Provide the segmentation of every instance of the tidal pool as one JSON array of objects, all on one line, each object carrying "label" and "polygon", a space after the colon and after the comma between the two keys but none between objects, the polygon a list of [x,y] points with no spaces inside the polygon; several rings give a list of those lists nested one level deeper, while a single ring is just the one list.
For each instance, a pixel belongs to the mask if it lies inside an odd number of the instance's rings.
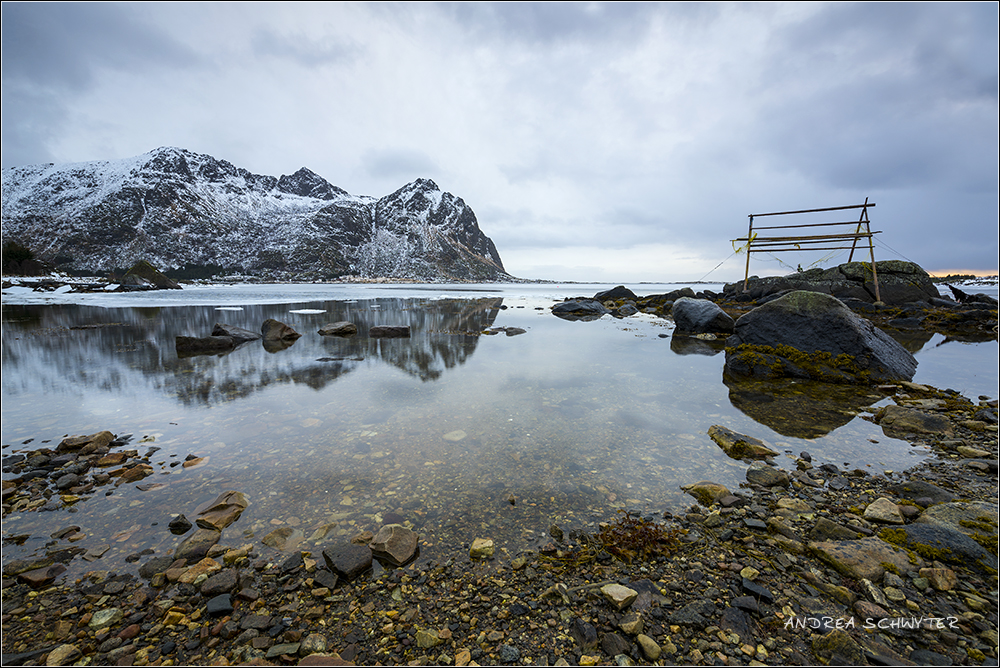
[{"label": "tidal pool", "polygon": [[[692,481],[713,480],[736,490],[745,479],[746,464],[727,458],[705,433],[714,423],[757,437],[782,453],[776,464],[791,470],[799,453],[809,451],[816,465],[828,462],[877,474],[906,469],[928,453],[885,435],[865,417],[887,400],[868,391],[803,383],[741,384],[723,378],[722,343],[674,337],[672,321],[647,314],[574,323],[551,315],[550,306],[567,295],[591,295],[607,286],[234,286],[65,300],[3,305],[2,432],[3,457],[56,446],[66,436],[106,431],[133,437],[127,447],[147,456],[156,473],[138,483],[98,486],[90,496],[53,510],[12,512],[3,516],[4,563],[59,546],[52,533],[77,525],[92,560],[73,559],[67,578],[92,569],[133,570],[136,553],[169,554],[182,539],[166,529],[173,514],[195,519],[195,508],[229,489],[243,492],[251,505],[223,534],[222,545],[263,547],[260,539],[277,528],[290,527],[299,548],[314,551],[391,520],[405,522],[421,534],[421,560],[461,559],[475,537],[493,538],[501,560],[548,542],[548,526],[593,529],[621,508],[653,513],[682,511],[695,502],[679,488]],[[947,377],[959,378],[971,398],[996,385],[996,342],[944,344],[931,338],[933,347],[916,351],[922,370],[943,387]],[[208,336],[216,321],[257,331],[267,317],[287,323],[303,336],[280,351],[252,341],[225,355],[183,357],[174,352],[175,336]],[[359,335],[347,339],[317,335],[322,325],[343,319],[358,324]],[[411,326],[409,339],[369,339],[368,328],[378,324]],[[670,291],[678,285],[633,286],[639,295]],[[181,464],[190,454],[204,460],[190,469]],[[519,327],[523,334],[484,331]]]}]

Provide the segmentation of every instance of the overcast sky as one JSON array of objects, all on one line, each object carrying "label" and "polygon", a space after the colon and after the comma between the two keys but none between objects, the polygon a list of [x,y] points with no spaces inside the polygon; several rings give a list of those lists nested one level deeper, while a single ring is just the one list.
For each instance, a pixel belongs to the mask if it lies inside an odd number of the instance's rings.
[{"label": "overcast sky", "polygon": [[[422,3],[2,3],[2,166],[125,158],[168,145],[212,155],[255,173],[280,176],[305,166],[353,194],[383,196],[422,176],[469,203],[512,275],[529,278],[626,282],[742,279],[745,255],[734,255],[731,240],[747,234],[747,214],[871,202],[877,259],[909,259],[929,270],[998,271],[998,3],[830,4]],[[780,255],[786,265],[846,262],[846,251],[839,257],[799,253]],[[751,274],[785,273],[777,260],[754,254]],[[855,219],[849,212],[808,223]]]}]

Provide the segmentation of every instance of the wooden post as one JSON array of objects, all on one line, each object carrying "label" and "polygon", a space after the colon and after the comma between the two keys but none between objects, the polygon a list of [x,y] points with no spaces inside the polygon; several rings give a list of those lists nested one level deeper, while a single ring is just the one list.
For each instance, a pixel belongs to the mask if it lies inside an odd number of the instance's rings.
[{"label": "wooden post", "polygon": [[746,263],[745,278],[743,291],[746,292],[748,288],[748,283],[751,248],[753,236],[752,229],[753,231],[753,214],[749,214],[749,225],[747,239],[748,243],[746,249],[747,256]]},{"label": "wooden post", "polygon": [[[867,219],[867,211],[868,197],[866,197],[864,206],[862,207],[862,211],[856,232],[860,234],[862,225]],[[853,256],[856,244],[856,238],[852,244],[852,245],[852,246],[848,262],[853,262]],[[870,226],[867,227],[868,231],[870,232]]]}]

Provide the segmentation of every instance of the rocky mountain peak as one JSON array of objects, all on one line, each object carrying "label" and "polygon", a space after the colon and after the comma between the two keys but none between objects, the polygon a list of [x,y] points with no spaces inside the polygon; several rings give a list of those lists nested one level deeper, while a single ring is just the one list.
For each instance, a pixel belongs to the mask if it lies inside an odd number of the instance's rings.
[{"label": "rocky mountain peak", "polygon": [[162,147],[143,155],[116,161],[98,161],[68,165],[40,165],[3,169],[3,223],[4,235],[33,250],[39,259],[64,269],[105,272],[128,267],[143,259],[164,271],[181,270],[197,275],[232,273],[309,280],[350,275],[430,280],[509,280],[493,242],[480,229],[474,213],[460,198],[443,191],[431,179],[418,179],[382,199],[351,195],[305,167],[279,178],[253,174],[226,161],[175,147]]},{"label": "rocky mountain peak", "polygon": [[277,181],[277,190],[290,194],[324,200],[332,200],[349,195],[346,191],[330,184],[324,179],[307,168],[303,167],[291,175],[282,175]]}]

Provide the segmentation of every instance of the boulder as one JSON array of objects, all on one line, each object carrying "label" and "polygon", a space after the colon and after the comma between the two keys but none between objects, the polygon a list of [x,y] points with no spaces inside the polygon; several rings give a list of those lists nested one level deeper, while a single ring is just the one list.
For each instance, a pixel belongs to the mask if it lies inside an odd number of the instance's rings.
[{"label": "boulder", "polygon": [[615,301],[625,299],[630,300],[634,300],[638,299],[637,295],[629,289],[623,286],[617,286],[611,289],[600,292],[594,295],[593,299],[602,303],[609,300]]},{"label": "boulder", "polygon": [[212,337],[223,336],[230,337],[237,344],[261,339],[262,335],[247,329],[221,323],[216,323],[213,328],[212,333]]},{"label": "boulder", "polygon": [[388,562],[395,566],[401,566],[411,560],[417,553],[418,541],[418,534],[400,524],[390,524],[382,527],[369,545],[375,557]]},{"label": "boulder", "polygon": [[286,341],[299,339],[301,335],[288,325],[274,319],[269,318],[263,322],[261,329],[262,336],[265,341],[270,340],[282,340]]},{"label": "boulder", "polygon": [[598,301],[592,300],[571,300],[558,303],[552,307],[552,314],[567,320],[595,320],[611,312]]},{"label": "boulder", "polygon": [[[755,300],[761,300],[791,291],[808,291],[831,295],[839,299],[852,299],[871,303],[876,301],[874,282],[870,262],[851,262],[827,269],[816,268],[784,276],[759,278],[751,277],[744,293],[743,281],[726,285],[723,292],[727,298],[734,299],[740,296]],[[939,291],[926,271],[914,263],[889,260],[875,263],[879,281],[879,295],[883,303],[893,305],[922,302],[940,298]]]},{"label": "boulder", "polygon": [[340,321],[325,325],[318,330],[318,334],[325,336],[352,336],[356,334],[358,330],[356,324],[346,321]]},{"label": "boulder", "polygon": [[381,326],[374,326],[369,329],[369,337],[376,338],[410,338],[410,326],[395,326],[383,325]]},{"label": "boulder", "polygon": [[980,535],[996,541],[998,529],[998,504],[984,501],[969,501],[967,502],[947,502],[929,507],[916,519],[915,523],[945,526],[962,532],[970,536]]},{"label": "boulder", "polygon": [[727,340],[725,371],[730,374],[760,378],[794,377],[834,383],[869,384],[912,379],[918,362],[908,351],[869,321],[856,315],[836,298],[816,292],[796,291],[749,311],[735,322],[735,334]]},{"label": "boulder", "polygon": [[672,308],[672,315],[678,332],[689,333],[732,333],[734,329],[734,320],[717,305],[707,299],[693,299],[686,297],[681,297],[674,302]]}]

